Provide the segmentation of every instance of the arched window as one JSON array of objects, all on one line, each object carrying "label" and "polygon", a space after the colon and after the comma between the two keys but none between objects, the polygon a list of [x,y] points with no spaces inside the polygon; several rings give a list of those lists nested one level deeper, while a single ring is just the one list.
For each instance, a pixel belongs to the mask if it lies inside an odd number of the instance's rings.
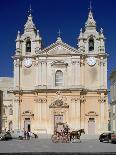
[{"label": "arched window", "polygon": [[95,39],[91,38],[89,40],[89,51],[93,51],[94,49],[94,40]]},{"label": "arched window", "polygon": [[55,74],[55,86],[62,86],[63,84],[63,72],[61,70],[57,70]]},{"label": "arched window", "polygon": [[26,52],[31,52],[31,43],[30,39],[27,39],[26,44]]}]

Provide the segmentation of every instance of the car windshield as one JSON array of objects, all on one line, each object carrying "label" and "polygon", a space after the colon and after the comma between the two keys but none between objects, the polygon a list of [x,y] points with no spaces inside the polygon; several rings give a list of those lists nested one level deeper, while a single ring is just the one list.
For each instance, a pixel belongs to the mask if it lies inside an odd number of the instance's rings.
[{"label": "car windshield", "polygon": [[109,133],[102,133],[104,134],[101,134],[105,136],[111,134]]}]

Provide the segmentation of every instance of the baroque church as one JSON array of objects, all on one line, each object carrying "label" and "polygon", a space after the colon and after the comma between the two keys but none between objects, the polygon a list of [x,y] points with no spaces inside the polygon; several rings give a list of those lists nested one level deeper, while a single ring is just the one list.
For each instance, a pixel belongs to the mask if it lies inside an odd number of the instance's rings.
[{"label": "baroque church", "polygon": [[26,24],[24,26],[24,33],[22,34],[18,31],[16,42],[16,49],[13,57],[14,65],[14,88],[9,92],[13,94],[13,129],[22,129],[29,130],[36,133],[45,133],[52,134],[57,123],[62,122],[67,122],[70,128],[75,130],[81,128],[85,129],[85,134],[97,134],[107,130],[108,122],[108,106],[107,83],[107,54],[105,50],[105,45],[104,41],[105,39],[102,27],[98,32],[96,27],[96,23],[93,17],[91,8],[89,11],[87,20],[83,29],[81,29],[78,38],[78,47],[76,48],[72,47],[66,43],[65,44],[59,35],[56,41],[47,47],[43,48],[42,45],[42,39],[33,21],[32,14],[30,13],[27,20]]}]

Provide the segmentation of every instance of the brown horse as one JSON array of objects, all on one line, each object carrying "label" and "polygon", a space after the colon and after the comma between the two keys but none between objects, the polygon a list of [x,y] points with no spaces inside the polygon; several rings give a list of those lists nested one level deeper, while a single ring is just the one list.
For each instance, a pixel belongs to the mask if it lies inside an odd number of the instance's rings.
[{"label": "brown horse", "polygon": [[80,141],[80,137],[82,133],[86,134],[85,133],[84,129],[79,129],[81,130],[78,130],[70,132],[70,142],[73,138],[73,141],[75,139],[79,139]]}]

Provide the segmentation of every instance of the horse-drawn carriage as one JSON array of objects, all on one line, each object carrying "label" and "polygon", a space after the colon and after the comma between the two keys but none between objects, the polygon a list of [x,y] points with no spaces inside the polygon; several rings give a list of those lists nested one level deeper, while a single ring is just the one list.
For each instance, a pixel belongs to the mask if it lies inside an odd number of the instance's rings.
[{"label": "horse-drawn carriage", "polygon": [[66,123],[59,122],[58,124],[57,122],[55,129],[54,128],[54,133],[51,138],[52,140],[52,142],[57,143],[59,142],[64,143],[68,143],[70,140],[70,134],[69,130],[71,129],[67,128],[69,127],[64,124]]},{"label": "horse-drawn carriage", "polygon": [[57,122],[55,129],[54,128],[54,133],[51,138],[52,142],[56,143],[60,142],[63,143],[74,142],[78,140],[78,142],[82,142],[80,140],[81,133],[84,133],[85,135],[85,133],[84,129],[82,129],[74,131],[75,130],[71,131],[70,132],[70,128],[64,123],[59,122],[58,124]]}]

